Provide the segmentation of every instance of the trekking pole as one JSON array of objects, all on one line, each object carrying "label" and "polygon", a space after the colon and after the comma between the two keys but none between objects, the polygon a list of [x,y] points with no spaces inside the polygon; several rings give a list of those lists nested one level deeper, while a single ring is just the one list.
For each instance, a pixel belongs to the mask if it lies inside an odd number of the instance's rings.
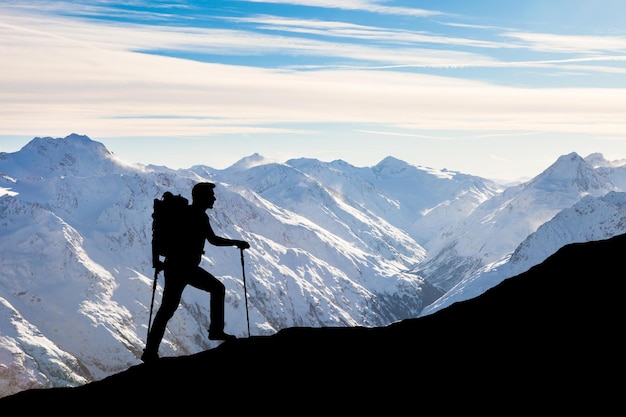
[{"label": "trekking pole", "polygon": [[240,255],[242,268],[242,272],[244,287],[244,293],[246,309],[246,315],[247,323],[248,337],[250,337],[250,326],[248,309],[247,292],[246,279],[245,275],[244,260],[244,255],[243,250],[244,249],[240,248]]},{"label": "trekking pole", "polygon": [[151,302],[149,320],[147,332],[147,339],[149,336],[150,331],[151,327],[151,324],[155,294],[156,289],[157,285],[158,275],[159,270],[155,268],[154,280],[153,285],[152,298]]}]

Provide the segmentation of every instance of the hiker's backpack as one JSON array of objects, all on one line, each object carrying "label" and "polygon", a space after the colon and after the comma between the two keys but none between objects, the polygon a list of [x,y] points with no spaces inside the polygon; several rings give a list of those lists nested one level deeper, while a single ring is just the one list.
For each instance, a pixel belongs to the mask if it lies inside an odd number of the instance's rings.
[{"label": "hiker's backpack", "polygon": [[162,199],[154,199],[152,230],[152,257],[153,267],[158,271],[163,269],[163,264],[160,260],[160,256],[167,258],[173,254],[175,250],[180,250],[182,244],[181,240],[184,232],[185,222],[188,218],[188,213],[187,209],[189,205],[188,199],[179,195],[175,195],[168,191],[163,194]]}]

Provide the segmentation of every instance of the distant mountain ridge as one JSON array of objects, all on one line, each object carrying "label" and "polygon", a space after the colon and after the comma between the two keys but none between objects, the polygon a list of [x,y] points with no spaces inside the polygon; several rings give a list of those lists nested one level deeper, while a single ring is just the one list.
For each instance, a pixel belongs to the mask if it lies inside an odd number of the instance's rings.
[{"label": "distant mountain ridge", "polygon": [[472,275],[459,282],[441,297],[422,311],[419,315],[427,315],[451,305],[456,302],[467,300],[477,296],[508,278],[517,275],[542,262],[567,244],[580,243],[607,239],[617,235],[621,231],[626,230],[626,193],[612,191],[601,197],[587,196],[569,208],[563,210],[532,233],[511,253],[499,261],[488,265]]},{"label": "distant mountain ridge", "polygon": [[[447,291],[463,280],[470,277],[489,265],[512,253],[525,238],[564,209],[570,208],[584,197],[601,197],[612,191],[626,191],[618,187],[626,173],[625,167],[621,165],[611,168],[597,168],[575,153],[562,156],[543,172],[528,182],[510,187],[476,207],[467,217],[434,239],[425,246],[432,255],[415,269],[416,273],[427,278],[433,284]],[[625,229],[619,228],[612,231],[611,235],[622,233]],[[600,156],[592,154],[591,159],[597,163]],[[560,246],[571,242],[563,241]],[[603,219],[599,218],[596,223]]]},{"label": "distant mountain ridge", "polygon": [[[217,234],[251,241],[245,264],[252,335],[267,336],[291,327],[357,326],[378,327],[435,311],[462,292],[480,294],[506,277],[489,278],[497,266],[505,264],[526,238],[559,213],[584,200],[591,206],[606,196],[607,207],[618,207],[626,177],[624,164],[604,160],[598,153],[583,159],[574,153],[562,157],[537,178],[510,188],[464,173],[415,166],[390,156],[373,167],[357,168],[344,161],[323,162],[304,158],[278,163],[254,154],[223,170],[200,165],[183,170],[127,163],[87,136],[73,134],[65,138],[36,138],[16,153],[0,153],[0,314],[0,362],[6,366],[0,396],[32,387],[74,386],[115,374],[136,364],[145,340],[152,281],[149,246],[152,200],[168,190],[187,195],[195,182],[208,180],[218,183],[216,209],[208,212]],[[208,295],[188,289],[162,345],[162,356],[182,356],[214,348],[217,344],[206,339]],[[227,330],[245,337],[244,297],[238,251],[207,246],[203,265],[223,280],[227,288]],[[604,221],[609,210],[574,211],[565,223],[579,223],[582,215],[593,232],[578,234],[581,239],[613,236],[626,232],[623,221]],[[541,262],[547,255],[528,248],[524,268]],[[566,235],[551,238],[552,248],[568,243]],[[544,247],[542,237],[528,247]],[[156,300],[158,306],[161,288],[159,284]]]}]

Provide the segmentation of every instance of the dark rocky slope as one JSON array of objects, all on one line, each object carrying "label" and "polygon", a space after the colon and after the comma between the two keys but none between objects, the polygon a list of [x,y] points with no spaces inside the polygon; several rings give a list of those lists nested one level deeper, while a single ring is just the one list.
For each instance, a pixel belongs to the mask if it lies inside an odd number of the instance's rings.
[{"label": "dark rocky slope", "polygon": [[185,357],[163,358],[155,363],[136,365],[124,372],[80,387],[31,390],[0,399],[0,408],[36,412],[58,411],[71,414],[144,412],[157,414],[192,410],[206,414],[228,412],[255,412],[275,414],[362,412],[404,412],[495,411],[502,414],[525,411],[548,413],[572,411],[600,413],[622,408],[621,379],[624,362],[624,322],[623,301],[625,273],[626,234],[611,239],[565,246],[543,263],[520,275],[509,279],[476,298],[453,305],[430,316],[402,321],[383,328],[289,328],[267,337],[253,337],[224,343],[215,349]]}]

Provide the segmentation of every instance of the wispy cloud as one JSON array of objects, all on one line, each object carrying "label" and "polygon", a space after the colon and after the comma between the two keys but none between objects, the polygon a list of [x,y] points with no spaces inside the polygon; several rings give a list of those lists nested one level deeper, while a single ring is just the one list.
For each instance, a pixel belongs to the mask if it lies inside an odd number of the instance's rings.
[{"label": "wispy cloud", "polygon": [[230,19],[235,21],[255,24],[258,29],[304,34],[310,34],[327,37],[345,38],[355,40],[371,41],[380,43],[393,44],[399,47],[409,45],[429,44],[450,45],[483,48],[511,48],[516,46],[509,43],[435,35],[429,33],[362,25],[338,21],[324,21],[312,19],[298,19],[274,16],[252,16],[248,17]]},{"label": "wispy cloud", "polygon": [[184,1],[162,2],[156,2],[149,0],[122,0],[118,1],[104,0],[74,0],[70,1],[60,0],[31,0],[27,1],[15,0],[3,0],[2,7],[12,14],[45,15],[59,15],[81,17],[111,19],[111,17],[130,19],[137,19],[147,22],[162,22],[177,16],[179,11],[192,8]]},{"label": "wispy cloud", "polygon": [[[52,20],[32,17],[17,19],[11,24],[0,22],[0,27],[5,29],[3,36],[7,36],[6,41],[11,43],[11,48],[19,48],[20,43],[29,41],[25,33],[36,32],[42,37],[34,42],[45,42],[44,38],[64,39],[68,42],[61,49],[69,45],[123,51],[141,51],[167,55],[176,52],[192,52],[199,54],[195,59],[201,59],[205,55],[248,55],[253,56],[265,54],[306,55],[321,57],[330,64],[329,58],[338,58],[355,62],[372,63],[387,65],[408,65],[428,67],[455,67],[473,65],[487,66],[491,58],[477,54],[460,51],[441,51],[434,49],[411,47],[402,47],[391,49],[384,45],[356,44],[347,45],[339,42],[265,34],[242,30],[159,26],[123,23],[97,22],[87,22],[60,17]],[[334,26],[335,30],[343,30],[336,24],[325,24],[317,23],[318,29],[322,26]],[[301,23],[311,25],[311,22],[302,21]],[[382,33],[377,35],[382,39]]]},{"label": "wispy cloud", "polygon": [[323,8],[350,10],[357,10],[383,14],[406,16],[422,17],[426,17],[444,15],[444,13],[438,11],[394,6],[386,6],[384,1],[362,0],[343,0],[339,1],[333,0],[243,0],[255,3],[268,3],[292,5]]},{"label": "wispy cloud", "polygon": [[[103,20],[89,21],[63,17],[70,4],[61,2],[53,9],[61,16],[14,18],[11,23],[0,23],[15,30],[35,30],[93,47],[179,56],[185,53],[187,58],[203,60],[207,56],[223,55],[252,57],[265,55],[306,56],[321,58],[316,67],[339,68],[453,68],[476,67],[480,68],[529,67],[545,68],[574,62],[587,63],[594,61],[619,61],[626,47],[626,37],[570,36],[506,31],[499,36],[507,41],[487,40],[437,35],[430,33],[356,24],[347,22],[258,15],[224,19],[246,24],[245,28],[236,30],[171,25],[123,23]],[[578,57],[567,56],[560,59],[534,60],[497,59],[491,50],[509,50],[526,49],[539,52],[578,53]],[[104,5],[77,5],[71,13],[90,16],[104,13]],[[378,2],[356,1],[346,3],[343,7],[366,8]],[[611,71],[610,67],[589,66],[585,70]],[[308,5],[331,7],[330,2],[307,2]],[[306,68],[294,62],[286,66],[290,68]],[[317,35],[316,39],[296,35]],[[290,4],[298,4],[306,2],[284,1]],[[584,54],[594,54],[594,56],[580,56]],[[622,68],[615,68],[618,74]],[[22,24],[12,24],[16,20]],[[270,35],[267,31],[277,32]]]},{"label": "wispy cloud", "polygon": [[618,36],[564,35],[544,33],[506,32],[501,35],[503,36],[521,41],[527,48],[538,51],[546,52],[586,54],[611,52],[618,54],[624,54],[626,51],[626,36]]}]

